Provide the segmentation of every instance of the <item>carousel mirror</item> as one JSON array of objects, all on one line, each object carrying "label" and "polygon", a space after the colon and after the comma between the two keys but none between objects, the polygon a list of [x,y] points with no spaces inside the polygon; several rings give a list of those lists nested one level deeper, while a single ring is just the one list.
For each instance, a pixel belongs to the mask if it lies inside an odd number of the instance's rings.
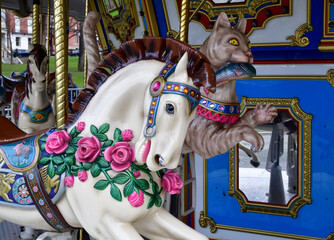
[{"label": "carousel mirror", "polygon": [[230,189],[229,193],[237,199],[241,205],[242,212],[248,211],[291,216],[296,218],[298,209],[303,205],[311,202],[310,195],[310,162],[311,122],[312,116],[303,112],[298,105],[298,99],[260,99],[242,98],[242,114],[255,108],[257,103],[266,104],[273,103],[278,111],[278,116],[272,123],[259,126],[256,127],[256,131],[261,134],[264,139],[265,145],[261,152],[255,153],[249,150],[251,146],[246,142],[242,142],[230,152],[231,176]]}]

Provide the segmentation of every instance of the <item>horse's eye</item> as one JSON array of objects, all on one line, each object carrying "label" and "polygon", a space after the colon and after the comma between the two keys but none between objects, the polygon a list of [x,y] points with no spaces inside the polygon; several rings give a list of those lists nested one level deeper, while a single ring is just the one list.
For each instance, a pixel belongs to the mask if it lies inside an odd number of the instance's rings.
[{"label": "horse's eye", "polygon": [[174,106],[171,104],[166,104],[166,111],[170,114],[174,114]]}]

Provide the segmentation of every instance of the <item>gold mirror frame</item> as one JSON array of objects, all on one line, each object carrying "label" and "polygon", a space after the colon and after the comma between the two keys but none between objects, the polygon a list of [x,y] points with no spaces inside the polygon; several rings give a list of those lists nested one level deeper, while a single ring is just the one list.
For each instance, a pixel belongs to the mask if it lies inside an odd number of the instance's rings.
[{"label": "gold mirror frame", "polygon": [[229,195],[235,197],[241,206],[241,212],[252,212],[288,216],[295,218],[297,217],[297,212],[303,205],[311,203],[311,127],[312,115],[305,113],[300,107],[298,98],[249,98],[243,97],[241,104],[241,112],[242,114],[246,112],[248,108],[254,109],[258,103],[265,105],[272,103],[278,110],[281,109],[289,112],[290,115],[294,117],[298,124],[298,162],[299,166],[298,173],[298,193],[289,201],[287,205],[276,205],[268,203],[252,202],[248,201],[245,195],[239,188],[238,181],[239,177],[238,164],[235,162],[239,160],[237,154],[237,146],[230,150],[229,159],[230,168],[229,183]]}]

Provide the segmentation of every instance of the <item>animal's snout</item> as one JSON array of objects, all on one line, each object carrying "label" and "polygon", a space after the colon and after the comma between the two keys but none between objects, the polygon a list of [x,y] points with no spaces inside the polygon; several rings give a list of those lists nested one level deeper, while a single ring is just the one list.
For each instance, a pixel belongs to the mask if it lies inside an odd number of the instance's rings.
[{"label": "animal's snout", "polygon": [[253,63],[253,56],[251,51],[247,51],[245,54],[248,58],[248,63],[251,63],[249,64]]}]

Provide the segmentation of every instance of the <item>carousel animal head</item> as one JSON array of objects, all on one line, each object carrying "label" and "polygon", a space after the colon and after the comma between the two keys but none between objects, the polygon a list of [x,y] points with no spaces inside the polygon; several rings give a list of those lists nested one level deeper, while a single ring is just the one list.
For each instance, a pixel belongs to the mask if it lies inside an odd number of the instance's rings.
[{"label": "carousel animal head", "polygon": [[[178,163],[187,128],[194,116],[196,107],[200,99],[200,93],[196,88],[202,86],[211,91],[215,90],[214,74],[206,58],[197,51],[182,43],[171,39],[155,38],[130,41],[115,51],[111,53],[100,62],[100,66],[92,73],[88,84],[100,92],[108,90],[111,94],[116,85],[122,85],[129,81],[126,87],[122,88],[106,99],[110,104],[108,111],[104,105],[103,110],[106,114],[104,122],[99,119],[90,120],[90,122],[99,122],[103,124],[107,122],[120,122],[119,117],[124,116],[123,122],[135,121],[130,124],[120,124],[133,131],[135,136],[133,141],[136,149],[136,161],[142,164],[146,163],[150,170],[155,171],[164,168],[176,168]],[[73,105],[73,110],[82,105],[82,97],[89,92],[87,88]],[[97,98],[97,94],[89,103],[86,112],[97,111],[97,107],[89,107]],[[120,81],[121,77],[115,76],[123,76],[124,69],[128,69],[127,76],[131,80]],[[117,101],[114,107],[112,98],[116,99],[121,92],[123,94],[128,91],[128,95],[119,96],[122,101]],[[77,115],[72,113],[69,117],[71,122]],[[136,109],[135,111],[128,109],[130,105]],[[117,115],[118,119],[111,116]],[[128,70],[133,67],[134,71]]]},{"label": "carousel animal head", "polygon": [[[34,48],[30,51],[27,62],[27,69],[28,73],[26,79],[26,92],[28,99],[30,93],[31,95],[32,91],[32,90],[37,91],[45,91],[46,89],[46,75],[48,63],[48,57],[45,49],[44,46],[38,44],[34,44]],[[32,89],[32,84],[34,84],[34,86]]]}]

